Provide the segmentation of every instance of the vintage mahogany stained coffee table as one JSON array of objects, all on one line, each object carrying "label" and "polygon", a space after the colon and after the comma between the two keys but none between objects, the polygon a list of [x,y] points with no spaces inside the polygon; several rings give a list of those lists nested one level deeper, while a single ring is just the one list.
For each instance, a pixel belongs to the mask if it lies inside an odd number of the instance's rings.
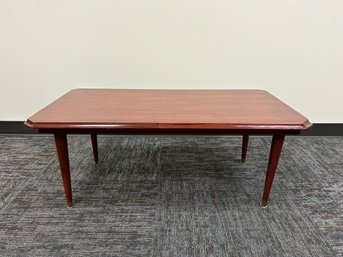
[{"label": "vintage mahogany stained coffee table", "polygon": [[68,208],[73,206],[67,139],[67,134],[89,134],[91,138],[95,162],[98,163],[97,134],[217,134],[243,134],[242,153],[242,162],[245,162],[249,136],[251,134],[269,134],[273,135],[262,201],[262,207],[267,207],[268,199],[284,139],[286,134],[297,134],[311,126],[310,122],[303,116],[267,92],[260,90],[130,90],[108,89],[76,89],[67,93],[28,119],[25,124],[32,128],[38,129],[40,133],[50,133],[54,135]]}]

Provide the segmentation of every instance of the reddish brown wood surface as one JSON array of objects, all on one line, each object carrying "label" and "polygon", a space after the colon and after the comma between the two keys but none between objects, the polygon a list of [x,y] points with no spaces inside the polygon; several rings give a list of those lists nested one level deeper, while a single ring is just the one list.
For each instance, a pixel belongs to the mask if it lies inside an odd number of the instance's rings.
[{"label": "reddish brown wood surface", "polygon": [[246,158],[247,150],[248,146],[249,136],[248,134],[244,134],[243,136],[242,145],[242,149],[241,162],[244,163],[246,162]]},{"label": "reddish brown wood surface", "polygon": [[265,183],[263,195],[262,200],[262,207],[267,207],[269,196],[276,171],[279,159],[282,149],[283,144],[285,137],[285,135],[274,134],[273,136],[270,153],[269,158],[268,166]]},{"label": "reddish brown wood surface", "polygon": [[98,163],[98,150],[97,135],[93,133],[91,135],[91,140],[93,152],[94,159],[95,163]]},{"label": "reddish brown wood surface", "polygon": [[269,195],[273,181],[285,134],[297,133],[311,126],[310,122],[303,116],[267,92],[260,90],[127,90],[105,89],[77,89],[69,92],[28,119],[25,124],[44,133],[54,133],[57,152],[59,159],[62,177],[68,206],[72,207],[72,194],[66,133],[87,133],[91,135],[94,158],[97,164],[98,156],[96,133],[101,133],[141,132],[161,133],[165,132],[184,133],[192,132],[196,134],[210,132],[219,133],[243,133],[242,154],[242,163],[246,158],[246,153],[248,144],[249,134],[254,133],[260,134],[267,133],[273,134],[273,138],[262,203],[263,208],[267,206]]},{"label": "reddish brown wood surface", "polygon": [[149,129],[246,129],[269,130],[300,130],[307,129],[311,124],[306,118],[264,90],[129,90],[107,89],[75,89],[64,95],[28,119],[25,123],[32,128],[45,129],[120,129],[124,128]]},{"label": "reddish brown wood surface", "polygon": [[68,151],[68,145],[67,138],[66,134],[60,133],[55,133],[54,135],[55,139],[55,143],[58,157],[60,165],[60,169],[66,198],[68,208],[73,206],[72,193],[70,174],[70,169]]}]

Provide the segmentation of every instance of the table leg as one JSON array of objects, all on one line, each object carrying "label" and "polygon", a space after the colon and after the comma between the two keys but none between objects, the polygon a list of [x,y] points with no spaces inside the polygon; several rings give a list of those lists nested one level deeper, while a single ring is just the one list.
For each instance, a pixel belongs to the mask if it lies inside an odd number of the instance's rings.
[{"label": "table leg", "polygon": [[98,147],[97,138],[97,134],[92,133],[91,136],[92,147],[93,149],[94,160],[97,165],[98,162]]},{"label": "table leg", "polygon": [[264,208],[266,208],[268,204],[268,200],[272,185],[277,166],[280,155],[282,148],[285,136],[284,134],[275,134],[273,136],[270,153],[268,166],[265,183],[262,201],[262,205],[260,205]]},{"label": "table leg", "polygon": [[68,152],[68,148],[67,137],[65,133],[55,133],[54,135],[56,148],[58,156],[60,166],[61,174],[63,182],[66,199],[67,203],[67,207],[71,208],[73,206],[72,193],[70,175],[70,170]]},{"label": "table leg", "polygon": [[248,146],[249,136],[248,134],[244,134],[243,136],[242,145],[242,151],[241,162],[244,163],[246,162],[246,155]]}]

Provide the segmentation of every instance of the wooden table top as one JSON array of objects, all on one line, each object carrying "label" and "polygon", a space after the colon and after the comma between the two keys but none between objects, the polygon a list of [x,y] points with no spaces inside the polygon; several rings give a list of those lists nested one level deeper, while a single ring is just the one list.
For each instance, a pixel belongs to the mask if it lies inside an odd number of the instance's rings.
[{"label": "wooden table top", "polygon": [[260,90],[154,90],[106,89],[75,89],[67,93],[29,118],[26,122],[29,127],[40,129],[114,129],[118,128],[157,129],[223,129],[304,130],[311,126],[310,122],[303,116],[266,91]]}]

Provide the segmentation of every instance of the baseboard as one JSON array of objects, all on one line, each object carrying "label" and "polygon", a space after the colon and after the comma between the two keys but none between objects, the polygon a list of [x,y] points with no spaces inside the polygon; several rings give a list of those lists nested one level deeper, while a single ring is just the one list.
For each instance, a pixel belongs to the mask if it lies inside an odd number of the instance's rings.
[{"label": "baseboard", "polygon": [[[301,133],[300,135],[305,136],[343,136],[343,123],[315,123],[311,128]],[[0,121],[0,134],[37,134],[38,132],[37,130],[27,127],[24,123],[24,121]]]},{"label": "baseboard", "polygon": [[0,134],[38,134],[38,132],[36,129],[32,129],[25,125],[24,122],[25,121],[0,121]]},{"label": "baseboard", "polygon": [[307,130],[303,131],[300,135],[303,136],[343,136],[343,123],[314,123],[312,127]]}]

